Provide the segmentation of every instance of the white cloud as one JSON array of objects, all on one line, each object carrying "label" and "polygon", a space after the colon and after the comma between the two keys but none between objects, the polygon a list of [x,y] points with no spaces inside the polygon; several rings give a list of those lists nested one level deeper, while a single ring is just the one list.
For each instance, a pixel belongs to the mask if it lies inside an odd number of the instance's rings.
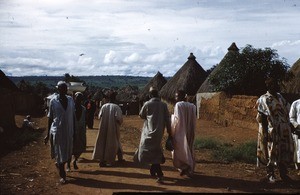
[{"label": "white cloud", "polygon": [[126,63],[130,63],[139,62],[137,61],[141,60],[141,56],[137,53],[133,53],[129,56],[125,57],[125,59],[123,61]]},{"label": "white cloud", "polygon": [[[192,0],[188,2],[181,0],[152,1],[98,0],[81,1],[75,0],[46,0],[42,1],[30,0],[14,0],[12,1],[0,1],[0,68],[5,72],[14,76],[47,74],[48,75],[61,75],[67,72],[74,75],[99,75],[104,74],[149,75],[153,76],[159,71],[166,76],[172,76],[186,61],[191,51],[195,55],[196,59],[203,68],[207,69],[219,62],[224,56],[232,42],[236,42],[239,49],[249,43],[256,48],[270,47],[277,50],[279,55],[286,58],[290,64],[294,63],[299,57],[300,44],[299,37],[300,28],[299,23],[300,14],[297,0],[271,0],[255,1],[225,0],[206,1]],[[82,52],[86,55],[79,56]],[[34,71],[29,70],[34,66]]]},{"label": "white cloud", "polygon": [[110,50],[107,54],[105,54],[103,62],[105,64],[116,63],[117,61],[117,56],[115,51]]},{"label": "white cloud", "polygon": [[276,47],[285,46],[289,46],[300,45],[300,40],[293,41],[287,40],[282,40],[284,41],[277,42],[272,44],[271,47]]}]

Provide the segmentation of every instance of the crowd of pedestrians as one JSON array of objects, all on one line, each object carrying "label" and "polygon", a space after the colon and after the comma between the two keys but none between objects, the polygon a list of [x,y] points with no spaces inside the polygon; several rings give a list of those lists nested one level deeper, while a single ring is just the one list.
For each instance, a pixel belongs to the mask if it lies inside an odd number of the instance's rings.
[{"label": "crowd of pedestrians", "polygon": [[[164,175],[161,164],[165,163],[164,150],[162,141],[165,134],[165,129],[172,144],[172,148],[171,155],[174,168],[178,170],[181,176],[185,175],[192,178],[194,174],[196,164],[195,160],[194,145],[196,126],[196,106],[192,103],[188,102],[185,90],[178,89],[174,95],[176,101],[174,105],[174,113],[169,113],[168,105],[161,100],[157,89],[151,87],[149,91],[149,100],[144,103],[139,113],[139,117],[144,120],[141,130],[140,143],[133,156],[133,162],[143,165],[149,165],[149,173],[151,177],[155,178],[158,183],[164,183]],[[288,166],[293,162],[296,169],[300,169],[300,144],[299,140],[300,132],[300,98],[290,105],[279,92],[279,86],[277,81],[273,78],[268,78],[266,81],[267,92],[258,98],[255,107],[257,111],[258,132],[257,153],[258,165],[264,165],[266,168],[266,181],[274,184],[277,180],[274,169],[278,168],[281,179],[286,182],[292,182],[292,180],[288,175]],[[75,93],[74,97],[67,95],[67,84],[63,81],[59,81],[57,85],[58,93],[50,99],[49,109],[47,115],[49,119],[48,126],[48,132],[45,138],[45,145],[50,139],[51,153],[51,157],[54,159],[60,178],[62,184],[66,183],[66,172],[71,169],[71,159],[74,169],[78,169],[77,161],[80,156],[86,150],[86,125],[89,129],[93,129],[93,121],[90,121],[92,116],[94,120],[94,110],[92,115],[88,114],[93,104],[90,95],[87,102],[83,102],[85,96],[79,92]],[[116,92],[109,90],[105,95],[106,99],[106,103],[101,106],[98,116],[100,121],[97,136],[92,155],[92,159],[98,161],[100,167],[114,166],[117,158],[117,162],[124,162],[122,146],[120,136],[120,127],[123,122],[123,116],[121,108],[116,102]]]}]

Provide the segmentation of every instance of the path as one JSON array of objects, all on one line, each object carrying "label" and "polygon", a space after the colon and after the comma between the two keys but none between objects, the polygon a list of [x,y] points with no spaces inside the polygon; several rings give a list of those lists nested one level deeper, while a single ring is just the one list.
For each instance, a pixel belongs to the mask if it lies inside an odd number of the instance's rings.
[{"label": "path", "polygon": [[[87,130],[87,151],[81,157],[78,163],[79,169],[67,173],[68,184],[62,185],[58,184],[58,175],[55,169],[53,161],[49,157],[49,146],[42,145],[42,138],[18,151],[13,152],[1,159],[1,191],[10,194],[109,194],[120,192],[181,192],[216,193],[262,193],[266,192],[271,193],[293,193],[300,192],[300,178],[292,170],[292,176],[298,183],[291,185],[280,182],[275,185],[265,184],[259,181],[263,176],[264,170],[256,168],[255,165],[239,163],[221,164],[215,162],[207,159],[204,151],[196,153],[197,158],[196,173],[193,179],[179,176],[178,171],[173,168],[172,162],[170,156],[170,152],[165,151],[166,162],[162,167],[165,177],[165,184],[159,184],[154,179],[150,177],[148,167],[143,167],[137,164],[133,163],[132,158],[135,150],[139,143],[140,134],[139,130],[143,121],[136,116],[124,117],[124,122],[121,134],[121,138],[125,155],[126,162],[112,167],[99,167],[98,162],[90,160],[98,131],[96,128]],[[203,121],[199,120],[198,127],[197,136],[213,136],[220,139],[225,139],[234,143],[241,143],[245,138],[252,139],[256,139],[256,131],[248,129],[228,128],[220,127],[209,121]],[[41,127],[47,123],[46,118],[37,119]],[[99,120],[95,120],[94,127],[98,127]]]}]

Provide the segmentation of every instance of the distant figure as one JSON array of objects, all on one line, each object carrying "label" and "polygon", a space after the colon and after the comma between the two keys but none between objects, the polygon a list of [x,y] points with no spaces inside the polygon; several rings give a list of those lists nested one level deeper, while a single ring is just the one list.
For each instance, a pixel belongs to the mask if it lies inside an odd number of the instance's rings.
[{"label": "distant figure", "polygon": [[267,180],[270,184],[276,182],[276,179],[274,171],[276,165],[279,169],[280,176],[283,181],[290,182],[292,181],[288,174],[287,166],[293,161],[293,143],[289,118],[289,105],[288,103],[279,92],[279,86],[278,81],[273,78],[269,78],[265,81],[267,89],[267,93],[261,96],[257,101],[256,105],[258,113],[256,118],[259,124],[258,138],[257,155],[259,162],[266,165],[267,171]]},{"label": "distant figure", "polygon": [[167,104],[161,101],[158,95],[158,91],[151,87],[149,92],[150,100],[146,102],[141,109],[139,115],[144,120],[139,147],[135,153],[134,157],[134,161],[144,164],[151,164],[150,171],[150,175],[157,178],[157,183],[163,183],[163,174],[160,163],[161,164],[165,163],[165,158],[163,154],[162,140],[164,133],[164,129],[166,128],[169,135],[171,135],[171,129],[169,112],[167,106]]},{"label": "distant figure", "polygon": [[96,109],[96,105],[94,101],[93,99],[92,101],[92,94],[90,94],[89,96],[88,94],[87,100],[84,104],[84,105],[86,109],[86,125],[87,125],[89,129],[93,129],[94,121],[94,116]]},{"label": "distant figure", "polygon": [[108,102],[103,105],[100,110],[98,118],[100,119],[99,130],[96,141],[92,157],[92,159],[100,159],[99,167],[112,166],[115,162],[116,155],[118,157],[118,161],[121,162],[125,161],[123,158],[123,153],[121,144],[120,139],[120,126],[123,122],[122,110],[115,102],[116,96],[116,92],[110,91],[107,94]]},{"label": "distant figure", "polygon": [[60,183],[62,184],[66,183],[66,177],[65,164],[72,156],[73,144],[74,128],[75,108],[73,98],[67,94],[67,84],[63,81],[59,81],[56,87],[57,87],[59,94],[55,95],[50,101],[48,116],[48,131],[47,135],[44,139],[46,145],[50,137],[51,153],[51,157],[57,160],[55,164],[59,171],[60,179]]},{"label": "distant figure", "polygon": [[34,130],[35,128],[35,122],[31,121],[31,116],[29,115],[27,115],[25,119],[23,121],[22,127],[23,129]]},{"label": "distant figure", "polygon": [[181,176],[186,175],[190,177],[193,176],[195,165],[194,143],[196,124],[196,106],[193,104],[186,101],[186,93],[182,90],[178,90],[175,94],[175,99],[177,102],[174,108],[174,113],[171,118],[172,138],[174,147],[174,151],[172,153],[173,163],[175,167],[179,170]]},{"label": "distant figure", "polygon": [[294,154],[294,158],[295,166],[298,171],[298,175],[300,175],[300,98],[292,103],[291,108],[289,113],[290,121],[294,128],[293,134],[294,142],[294,148],[295,146]]},{"label": "distant figure", "polygon": [[127,117],[129,113],[129,109],[130,109],[129,103],[126,103],[125,106],[125,116]]},{"label": "distant figure", "polygon": [[[73,146],[73,151],[72,153],[74,157],[73,164],[73,166],[75,170],[78,169],[77,162],[78,159],[82,153],[86,151],[86,127],[85,123],[86,111],[85,107],[81,104],[83,99],[83,94],[80,92],[76,92],[74,97],[75,101],[75,128]],[[71,168],[70,167],[71,160],[70,158],[67,164],[67,171],[70,171]]]}]

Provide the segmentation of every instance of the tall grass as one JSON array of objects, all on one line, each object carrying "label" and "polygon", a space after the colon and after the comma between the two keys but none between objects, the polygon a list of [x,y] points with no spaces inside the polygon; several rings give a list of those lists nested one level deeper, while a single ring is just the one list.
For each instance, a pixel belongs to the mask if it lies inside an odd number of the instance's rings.
[{"label": "tall grass", "polygon": [[207,149],[211,150],[213,158],[218,161],[223,162],[242,162],[254,164],[256,163],[256,146],[257,142],[255,141],[251,141],[240,144],[236,146],[234,146],[231,144],[227,143],[223,143],[213,138],[197,138],[194,145],[196,150]]}]

